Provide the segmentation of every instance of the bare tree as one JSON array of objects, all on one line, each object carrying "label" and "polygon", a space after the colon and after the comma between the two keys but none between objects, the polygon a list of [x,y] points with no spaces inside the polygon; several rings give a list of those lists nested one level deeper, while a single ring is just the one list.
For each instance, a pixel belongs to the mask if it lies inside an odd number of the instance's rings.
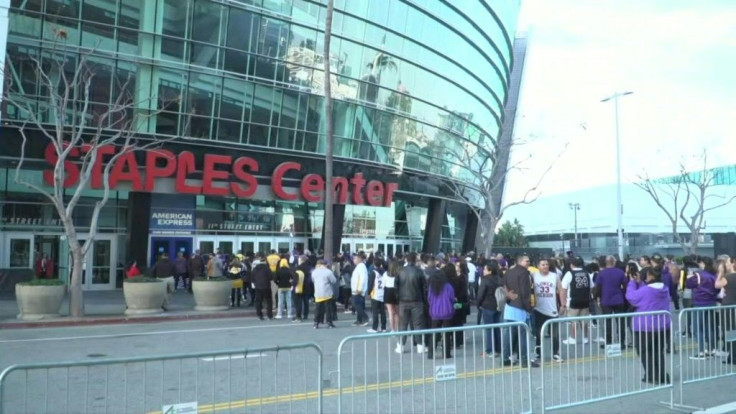
[{"label": "bare tree", "polygon": [[324,257],[329,263],[332,259],[333,255],[333,246],[334,220],[333,207],[334,203],[333,180],[334,125],[333,121],[332,104],[331,79],[331,63],[330,59],[332,28],[332,22],[334,10],[334,0],[328,0],[326,12],[325,27],[324,50],[323,64],[324,68],[325,120],[326,125],[325,170],[324,214]]},{"label": "bare tree", "polygon": [[[41,89],[48,94],[41,99],[27,96],[18,85],[13,83],[13,76],[5,71],[4,102],[17,108],[19,118],[25,120],[17,126],[22,139],[20,157],[15,172],[15,182],[31,189],[48,199],[54,207],[60,219],[72,257],[70,290],[70,312],[73,317],[83,316],[84,308],[82,285],[83,266],[97,233],[99,216],[110,197],[110,173],[116,163],[133,152],[152,149],[161,145],[165,140],[139,142],[137,136],[147,119],[156,116],[161,110],[150,109],[150,98],[136,100],[133,79],[116,80],[117,89],[112,104],[96,105],[92,100],[93,84],[98,68],[93,60],[97,55],[95,49],[77,50],[66,45],[66,30],[56,29],[54,46],[43,51],[43,57],[30,54],[22,56],[7,56],[8,64],[14,59],[28,59]],[[52,174],[53,187],[47,188],[30,181],[23,171],[29,130],[34,131],[52,146],[55,159]],[[82,236],[84,243],[80,243],[80,236],[73,219],[75,210],[100,165],[104,165],[102,176],[103,196],[95,202],[86,234]],[[78,166],[78,178],[69,173],[66,167],[70,162]],[[77,181],[69,189],[66,181]]]},{"label": "bare tree", "polygon": [[504,187],[508,174],[514,171],[523,172],[528,172],[527,162],[531,159],[531,155],[509,165],[509,158],[514,147],[520,147],[525,142],[508,140],[505,142],[500,141],[494,146],[484,148],[482,142],[477,146],[468,144],[459,149],[449,149],[448,153],[453,159],[457,160],[471,179],[473,185],[469,185],[466,181],[451,179],[445,182],[447,187],[455,198],[466,205],[476,217],[482,234],[485,256],[490,256],[494,241],[495,230],[507,209],[516,205],[533,203],[541,194],[540,188],[544,179],[552,168],[556,159],[567,149],[566,143],[561,152],[540,174],[534,185],[526,190],[522,198],[517,200],[504,202]]},{"label": "bare tree", "polygon": [[[676,243],[680,244],[685,254],[697,254],[701,234],[705,227],[706,213],[728,205],[735,199],[736,195],[729,197],[713,193],[712,188],[716,183],[716,171],[708,168],[706,150],[701,154],[702,168],[690,172],[682,162],[677,176],[663,179],[652,179],[646,172],[638,175],[639,181],[634,184],[647,193],[668,218],[670,222],[672,235]],[[689,239],[683,238],[678,229],[680,221],[686,226],[690,234]]]}]

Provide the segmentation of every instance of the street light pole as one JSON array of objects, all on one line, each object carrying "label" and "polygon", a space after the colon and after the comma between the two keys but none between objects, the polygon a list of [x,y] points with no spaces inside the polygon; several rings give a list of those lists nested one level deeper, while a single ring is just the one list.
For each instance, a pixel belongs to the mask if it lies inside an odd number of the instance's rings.
[{"label": "street light pole", "polygon": [[569,203],[569,206],[572,211],[573,209],[574,215],[574,233],[575,247],[578,248],[580,247],[579,239],[578,234],[578,228],[577,213],[580,209],[580,204],[578,203]]},{"label": "street light pole", "polygon": [[624,245],[623,234],[623,208],[621,182],[621,160],[620,137],[619,99],[620,97],[633,94],[632,90],[624,92],[616,92],[612,95],[601,100],[603,102],[614,101],[615,121],[616,145],[616,158],[617,180],[617,205],[618,209],[617,216],[617,225],[618,251],[619,259],[623,260]]}]

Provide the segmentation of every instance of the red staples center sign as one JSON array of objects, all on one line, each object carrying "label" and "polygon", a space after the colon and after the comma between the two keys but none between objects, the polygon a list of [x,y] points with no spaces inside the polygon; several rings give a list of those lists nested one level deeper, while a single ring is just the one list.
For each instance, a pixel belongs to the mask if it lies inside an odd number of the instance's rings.
[{"label": "red staples center sign", "polygon": [[[201,184],[188,183],[189,175],[198,171],[193,152],[185,151],[176,154],[164,149],[146,151],[144,175],[132,151],[122,155],[111,169],[109,181],[110,188],[115,189],[120,182],[129,182],[133,191],[155,191],[157,178],[176,178],[176,192],[182,194],[197,194],[246,198],[253,197],[259,185],[254,173],[259,173],[259,164],[255,159],[248,157],[234,158],[228,155],[205,154],[201,168]],[[334,177],[332,182],[336,192],[336,202],[340,204],[352,204],[390,207],[399,184],[374,180],[366,181],[362,173],[356,173],[352,178]],[[321,175],[312,173],[302,176],[299,188],[285,187],[284,180],[298,177],[303,165],[297,162],[284,162],[274,169],[271,176],[271,188],[277,198],[290,201],[301,200],[312,202],[322,202],[326,182]],[[96,161],[93,166],[90,186],[94,189],[103,189],[104,166],[103,159],[115,155],[120,148],[111,145],[99,147]],[[80,166],[73,160],[84,155],[91,147],[71,148],[68,159],[64,162],[65,176],[64,187],[69,188],[78,184],[80,176]],[[52,143],[45,149],[45,158],[50,165],[55,166],[58,160],[58,155]],[[54,185],[54,170],[44,170],[44,180],[50,187]]]}]

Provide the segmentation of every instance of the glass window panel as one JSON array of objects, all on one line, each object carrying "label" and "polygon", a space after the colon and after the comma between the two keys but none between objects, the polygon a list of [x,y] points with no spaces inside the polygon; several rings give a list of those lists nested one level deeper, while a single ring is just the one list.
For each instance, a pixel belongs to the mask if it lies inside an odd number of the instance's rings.
[{"label": "glass window panel", "polygon": [[258,243],[259,249],[259,253],[263,253],[267,254],[270,253],[271,247],[271,243],[269,242],[260,242]]},{"label": "glass window panel", "polygon": [[79,0],[46,0],[46,7],[45,12],[52,21],[54,17],[67,17],[77,19],[79,18]]},{"label": "glass window panel", "polygon": [[11,268],[26,268],[30,266],[31,243],[30,239],[10,239],[10,262],[9,264]]},{"label": "glass window panel", "polygon": [[248,241],[246,242],[241,242],[241,252],[244,254],[255,253],[254,249],[256,244],[252,241]]},{"label": "glass window panel", "polygon": [[218,245],[218,249],[224,254],[229,256],[233,254],[233,244],[235,244],[231,241],[220,241]]},{"label": "glass window panel", "polygon": [[216,68],[219,52],[216,46],[220,44],[222,39],[220,27],[221,23],[224,23],[224,7],[210,0],[197,0],[195,3],[192,26],[192,42],[190,63],[197,65]]},{"label": "glass window panel", "polygon": [[214,253],[214,242],[212,241],[200,241],[199,244],[199,249],[202,254],[209,253]]},{"label": "glass window panel", "polygon": [[92,268],[92,284],[107,284],[110,282],[111,264],[111,240],[96,240],[93,247]]},{"label": "glass window panel", "polygon": [[120,12],[118,16],[118,25],[124,27],[136,29],[139,27],[140,16],[140,12],[141,0],[120,0]]}]

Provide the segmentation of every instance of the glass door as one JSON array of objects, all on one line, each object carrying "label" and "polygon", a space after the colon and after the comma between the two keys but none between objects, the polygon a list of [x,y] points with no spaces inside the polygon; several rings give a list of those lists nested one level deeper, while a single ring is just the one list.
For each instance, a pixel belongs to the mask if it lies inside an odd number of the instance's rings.
[{"label": "glass door", "polygon": [[[86,259],[83,264],[82,273],[82,288],[85,290],[110,290],[116,288],[117,266],[117,240],[115,236],[111,235],[98,235],[89,250]],[[71,252],[66,246],[65,249],[66,262],[62,263],[66,265],[66,278],[68,284],[71,280],[71,266],[73,261],[71,257]],[[86,240],[81,239],[79,243],[84,244]]]},{"label": "glass door", "polygon": [[224,256],[224,260],[229,261],[232,256],[241,248],[236,242],[237,240],[235,236],[203,236],[197,238],[196,249],[200,250],[201,254],[213,254],[219,249]]},{"label": "glass door", "polygon": [[117,259],[116,239],[112,237],[98,236],[94,241],[87,258],[87,265],[85,271],[84,285],[87,290],[106,290],[115,288],[116,267]]},{"label": "glass door", "polygon": [[275,236],[273,244],[272,249],[275,249],[277,253],[282,254],[289,254],[292,250],[292,241],[290,238],[276,237]]}]

